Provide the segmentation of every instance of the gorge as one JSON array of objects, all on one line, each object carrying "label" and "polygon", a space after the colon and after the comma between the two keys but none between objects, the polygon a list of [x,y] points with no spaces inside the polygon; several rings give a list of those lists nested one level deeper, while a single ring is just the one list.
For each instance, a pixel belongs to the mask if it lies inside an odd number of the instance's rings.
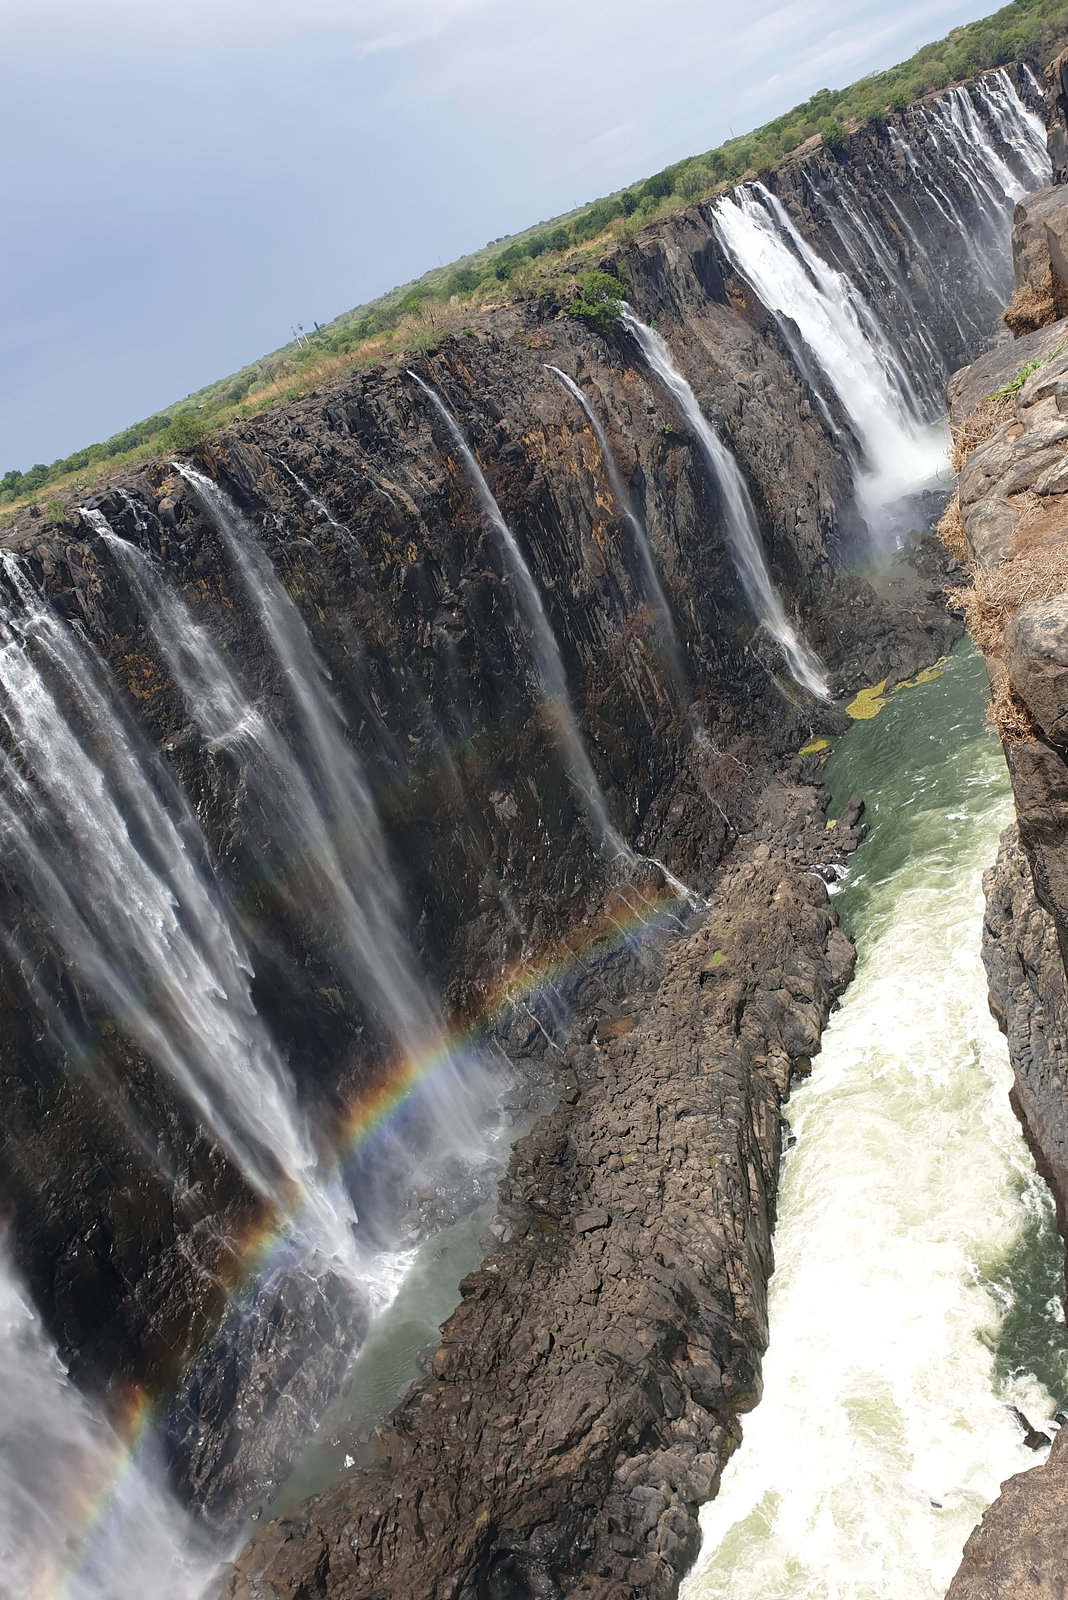
[{"label": "gorge", "polygon": [[[888,694],[947,655],[962,629],[943,596],[965,573],[927,533],[951,488],[942,422],[945,383],[989,346],[1012,288],[1013,205],[1051,180],[1040,63],[1015,63],[936,94],[621,240],[607,261],[629,303],[606,335],[533,295],[491,307],[409,366],[352,372],[176,454],[124,469],[50,520],[21,511],[0,552],[0,876],[4,1250],[0,1360],[18,1404],[0,1454],[8,1563],[0,1591],[38,1596],[449,1597],[670,1596],[698,1552],[698,1508],[713,1497],[761,1389],[785,1105],[852,974],[854,952],[829,893],[864,836],[862,796],[822,793],[824,750],[850,726],[843,704],[875,682]],[[438,1232],[482,1208],[494,1219],[426,1365],[338,1480],[250,1533],[342,1392],[359,1351]],[[969,669],[956,652],[941,677],[895,695],[936,698]],[[1040,824],[1023,841],[1059,906]],[[1025,356],[996,349],[1007,383]],[[968,1531],[998,1486],[968,1504]]]}]

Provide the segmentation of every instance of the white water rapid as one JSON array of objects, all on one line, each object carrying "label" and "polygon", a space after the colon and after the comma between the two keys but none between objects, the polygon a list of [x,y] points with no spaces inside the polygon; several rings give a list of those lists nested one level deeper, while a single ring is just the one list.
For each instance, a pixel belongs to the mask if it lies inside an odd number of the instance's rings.
[{"label": "white water rapid", "polygon": [[1011,1078],[1005,1043],[990,1016],[981,950],[983,870],[992,862],[1012,805],[1001,751],[983,725],[984,673],[971,647],[953,653],[941,678],[893,697],[877,719],[853,728],[829,770],[832,789],[841,799],[854,788],[868,796],[872,832],[851,865],[836,903],[860,951],[857,975],[827,1030],[812,1076],[793,1096],[786,1111],[798,1142],[783,1158],[763,1398],[743,1426],[743,1443],[725,1471],[719,1495],[702,1513],[703,1549],[681,1595],[692,1600],[940,1600],[959,1562],[964,1541],[1005,1477],[1036,1463],[1008,1406],[1014,1403],[1040,1427],[1047,1426],[1068,1382],[1056,1247],[1047,1278],[1028,1268],[1050,1299],[1030,1336],[1042,1359],[1012,1346],[1012,1265],[1042,1232],[1053,1238],[1052,1200],[1036,1172],[1007,1096]]},{"label": "white water rapid", "polygon": [[778,642],[792,678],[816,698],[829,699],[825,674],[816,656],[787,616],[764,559],[756,513],[748,490],[733,456],[724,446],[702,412],[692,389],[676,366],[668,345],[658,333],[640,321],[629,307],[623,307],[622,320],[635,339],[648,365],[670,395],[693,433],[722,500],[728,544],[738,576],[750,605],[758,620]]},{"label": "white water rapid", "polygon": [[637,859],[611,820],[605,798],[588,756],[570,699],[561,652],[536,584],[520,548],[493,495],[479,465],[458,424],[438,394],[415,373],[408,372],[427,397],[463,463],[486,520],[493,531],[511,577],[530,640],[543,698],[548,706],[554,736],[570,778],[584,808],[597,846],[606,856],[632,867]]}]

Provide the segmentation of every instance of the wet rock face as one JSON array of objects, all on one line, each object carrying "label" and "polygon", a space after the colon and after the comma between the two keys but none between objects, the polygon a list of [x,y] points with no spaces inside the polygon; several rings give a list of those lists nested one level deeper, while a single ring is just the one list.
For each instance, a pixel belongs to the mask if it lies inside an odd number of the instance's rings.
[{"label": "wet rock face", "polygon": [[989,981],[991,1010],[1008,1041],[1015,1079],[1012,1097],[1037,1162],[1054,1195],[1062,1233],[1068,1216],[1068,989],[1055,924],[1049,912],[1037,901],[1028,863],[1014,827],[1003,833],[997,862],[984,876],[986,907],[983,936],[983,955]]},{"label": "wet rock face", "polygon": [[1004,660],[1010,678],[1036,724],[1050,742],[1062,748],[1068,745],[1068,594],[1062,594],[1045,601],[1026,603],[1017,610],[1007,624],[1004,637]]},{"label": "wet rock face", "polygon": [[1054,59],[1047,69],[1045,77],[1045,88],[1047,107],[1047,120],[1049,128],[1048,143],[1053,170],[1053,182],[1059,185],[1068,183],[1068,51],[1064,51]]},{"label": "wet rock face", "polygon": [[657,998],[630,1031],[573,1053],[574,1085],[554,1112],[517,1145],[500,1196],[511,1238],[461,1285],[462,1303],[444,1327],[431,1374],[377,1431],[378,1467],[351,1473],[292,1515],[259,1531],[243,1553],[224,1591],[227,1600],[264,1600],[303,1593],[311,1581],[322,1600],[367,1600],[384,1594],[455,1600],[533,1596],[650,1600],[675,1593],[679,1574],[697,1552],[697,1507],[713,1494],[739,1433],[736,1417],[758,1401],[782,1127],[780,1114],[793,1074],[807,1072],[833,1001],[849,981],[855,953],[836,921],[817,867],[860,843],[859,803],[828,831],[818,791],[776,780],[757,801],[756,830],[713,881],[708,918],[669,952]]},{"label": "wet rock face", "polygon": [[[1068,876],[1068,768],[1065,751],[1068,573],[1062,553],[1068,529],[1068,364],[1063,353],[1068,323],[1062,320],[1022,337],[1010,350],[993,352],[954,378],[950,386],[951,419],[966,441],[970,430],[986,439],[973,448],[961,473],[959,490],[964,534],[974,563],[981,641],[996,688],[1018,823],[1002,836],[998,860],[983,879],[987,902],[983,941],[992,1012],[1006,1035],[1014,1077],[1011,1099],[1037,1163],[1053,1194],[1062,1236],[1068,1229]],[[1064,1593],[1064,1542],[1068,1526],[1065,1440],[1058,1435],[1046,1464],[1010,1479],[969,1540],[947,1600],[1010,1600],[1022,1594],[1056,1597]],[[1017,218],[1017,280],[1025,288],[1047,270],[1049,238],[1045,220],[1065,217],[1064,189],[1029,197]]]},{"label": "wet rock face", "polygon": [[[1027,860],[1019,846],[1015,827],[1004,832],[996,865],[985,874],[986,912],[982,942],[993,1014],[1007,1036],[1015,1078],[1012,1099],[1041,1172],[1052,1187],[1062,1234],[1068,1222],[1068,1150],[1064,1133],[1068,1125],[1068,987],[1054,920],[1036,899]],[[1041,1600],[1057,1600],[1064,1594],[1064,1552],[1068,1534],[1068,1429],[1056,1434],[1049,1457],[1042,1465],[1008,1479],[966,1544],[961,1564],[946,1600],[1015,1600],[1025,1595]]]}]

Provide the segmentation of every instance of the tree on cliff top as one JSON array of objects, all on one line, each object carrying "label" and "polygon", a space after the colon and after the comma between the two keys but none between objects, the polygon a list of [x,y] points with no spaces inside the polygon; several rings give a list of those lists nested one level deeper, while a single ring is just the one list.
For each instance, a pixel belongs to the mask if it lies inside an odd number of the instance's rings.
[{"label": "tree on cliff top", "polygon": [[591,271],[579,275],[577,280],[579,292],[567,307],[568,314],[584,321],[602,335],[607,335],[616,323],[625,294],[624,285],[615,277],[602,271]]}]

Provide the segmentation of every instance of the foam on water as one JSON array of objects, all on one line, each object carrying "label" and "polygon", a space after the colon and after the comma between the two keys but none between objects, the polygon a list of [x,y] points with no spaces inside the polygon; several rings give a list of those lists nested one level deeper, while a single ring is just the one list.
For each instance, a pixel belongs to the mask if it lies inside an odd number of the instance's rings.
[{"label": "foam on water", "polygon": [[[1003,1352],[1008,1268],[1041,1229],[1051,1238],[1051,1204],[1007,1100],[1011,1076],[1004,1042],[989,1014],[981,954],[982,872],[993,860],[1011,805],[1003,759],[981,721],[981,663],[969,652],[953,655],[943,678],[903,695],[848,739],[864,746],[865,758],[842,779],[868,793],[875,830],[853,863],[836,904],[860,949],[857,976],[829,1027],[812,1077],[792,1098],[787,1113],[799,1142],[784,1158],[763,1394],[716,1499],[702,1513],[703,1549],[681,1594],[691,1600],[937,1600],[957,1567],[964,1541],[1005,1477],[1035,1464],[1008,1403],[1044,1426],[1061,1400]],[[1068,1384],[1059,1314],[1046,1307],[1047,1373]]]}]

